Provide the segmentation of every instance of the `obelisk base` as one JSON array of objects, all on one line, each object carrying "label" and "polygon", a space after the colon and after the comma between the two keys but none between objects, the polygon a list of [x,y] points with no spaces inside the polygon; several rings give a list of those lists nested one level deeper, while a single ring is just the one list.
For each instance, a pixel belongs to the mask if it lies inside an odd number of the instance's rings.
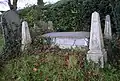
[{"label": "obelisk base", "polygon": [[99,64],[101,68],[103,68],[105,63],[107,62],[107,54],[105,50],[105,49],[101,50],[92,50],[88,51],[87,58],[88,62],[92,61]]}]

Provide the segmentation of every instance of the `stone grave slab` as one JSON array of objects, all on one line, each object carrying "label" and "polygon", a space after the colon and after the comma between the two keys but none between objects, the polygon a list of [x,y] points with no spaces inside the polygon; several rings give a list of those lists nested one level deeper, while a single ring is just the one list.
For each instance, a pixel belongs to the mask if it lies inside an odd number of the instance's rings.
[{"label": "stone grave slab", "polygon": [[44,34],[43,37],[49,37],[53,40],[51,40],[52,46],[53,44],[59,46],[59,48],[63,49],[70,48],[68,49],[78,47],[84,47],[88,46],[89,34],[89,32],[84,32],[80,31],[82,32],[55,32]]}]

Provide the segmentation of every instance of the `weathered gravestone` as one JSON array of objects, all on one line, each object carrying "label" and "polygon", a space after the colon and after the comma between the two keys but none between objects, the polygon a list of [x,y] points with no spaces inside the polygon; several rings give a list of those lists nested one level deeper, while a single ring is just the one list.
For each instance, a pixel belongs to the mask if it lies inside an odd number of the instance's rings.
[{"label": "weathered gravestone", "polygon": [[99,13],[95,12],[93,14],[92,12],[91,26],[90,37],[89,50],[87,55],[87,59],[88,61],[92,61],[98,64],[103,68],[104,66],[104,64],[107,60],[107,54],[104,48],[104,45],[102,33],[100,20]]},{"label": "weathered gravestone", "polygon": [[105,21],[105,26],[104,33],[104,37],[107,39],[112,39],[112,35],[111,26],[110,15],[107,15]]},{"label": "weathered gravestone", "polygon": [[29,29],[28,24],[26,21],[23,21],[22,24],[22,47],[21,48],[23,52],[25,48],[26,49],[27,49],[31,43],[32,42]]},{"label": "weathered gravestone", "polygon": [[38,27],[39,25],[40,27],[43,32],[47,32],[48,30],[48,26],[46,22],[41,20],[40,19],[39,23]]},{"label": "weathered gravestone", "polygon": [[47,23],[44,21],[41,20],[39,21],[34,24],[34,29],[35,27],[36,32],[43,33],[47,33],[48,31],[48,23]]},{"label": "weathered gravestone", "polygon": [[4,51],[3,52],[4,56],[3,54],[4,57],[2,58],[6,58],[10,55],[15,55],[20,53],[21,41],[21,25],[19,16],[15,11],[11,10],[10,10],[8,11],[7,11],[3,13],[1,18],[2,26],[4,37]]},{"label": "weathered gravestone", "polygon": [[53,26],[53,22],[52,21],[48,21],[48,30],[52,31],[50,32],[54,31]]}]

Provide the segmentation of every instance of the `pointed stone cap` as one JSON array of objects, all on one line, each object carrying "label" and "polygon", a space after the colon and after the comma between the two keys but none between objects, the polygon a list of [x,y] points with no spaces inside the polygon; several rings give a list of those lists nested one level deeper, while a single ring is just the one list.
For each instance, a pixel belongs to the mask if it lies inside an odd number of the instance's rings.
[{"label": "pointed stone cap", "polygon": [[110,15],[107,15],[106,17],[106,21],[108,21],[109,23],[110,19]]},{"label": "pointed stone cap", "polygon": [[28,27],[28,23],[25,21],[22,22],[22,27]]},{"label": "pointed stone cap", "polygon": [[95,11],[95,12],[92,13],[92,17],[91,22],[100,22],[100,20],[99,13]]}]

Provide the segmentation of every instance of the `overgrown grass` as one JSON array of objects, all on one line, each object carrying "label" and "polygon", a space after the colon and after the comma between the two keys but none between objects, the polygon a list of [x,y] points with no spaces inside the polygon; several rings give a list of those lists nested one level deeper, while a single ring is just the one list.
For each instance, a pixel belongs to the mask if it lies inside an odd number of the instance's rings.
[{"label": "overgrown grass", "polygon": [[83,51],[79,52],[71,51],[58,51],[54,52],[43,52],[36,55],[36,54],[29,55],[25,54],[20,58],[17,58],[10,61],[5,66],[0,73],[0,81],[120,81],[120,70],[118,70],[109,65],[105,66],[107,67],[103,69],[97,68],[92,67],[92,65],[85,62],[84,56],[85,52]]},{"label": "overgrown grass", "polygon": [[[84,50],[71,50],[73,51],[68,50],[52,49],[44,47],[45,50],[41,50],[37,49],[38,50],[33,49],[29,51],[24,53],[21,57],[18,57],[9,61],[5,65],[1,70],[0,68],[0,81],[120,81],[120,70],[115,68],[112,66],[108,64],[109,65],[106,65],[104,69],[99,68],[92,67],[94,66],[90,63],[87,63],[85,57],[86,51]],[[0,39],[0,46],[4,45],[3,44],[3,41],[1,37]],[[38,46],[36,47],[40,47],[42,46]],[[36,48],[35,46],[34,48]],[[41,47],[40,49],[42,49]]]}]

